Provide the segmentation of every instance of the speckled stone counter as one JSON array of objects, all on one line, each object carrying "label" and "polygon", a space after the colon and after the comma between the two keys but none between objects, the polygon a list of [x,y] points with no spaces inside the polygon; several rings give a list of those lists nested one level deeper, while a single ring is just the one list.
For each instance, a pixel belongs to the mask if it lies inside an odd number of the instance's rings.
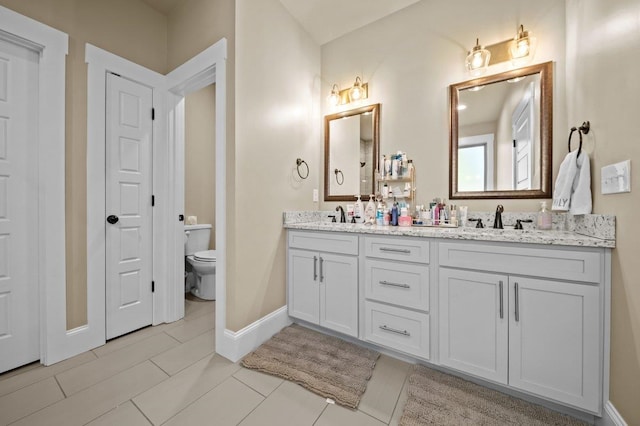
[{"label": "speckled stone counter", "polygon": [[553,214],[554,223],[553,230],[545,231],[536,230],[529,224],[525,224],[525,230],[516,230],[506,225],[513,223],[518,219],[535,219],[535,213],[519,213],[503,214],[504,230],[490,228],[493,218],[493,213],[479,212],[470,212],[469,217],[482,218],[487,227],[480,229],[471,227],[446,228],[414,226],[410,227],[386,226],[344,223],[333,223],[327,216],[333,212],[310,211],[312,212],[284,212],[284,227],[290,229],[402,236],[464,240],[471,240],[552,245],[591,247],[615,248],[615,216],[593,215],[573,216],[565,214]]}]

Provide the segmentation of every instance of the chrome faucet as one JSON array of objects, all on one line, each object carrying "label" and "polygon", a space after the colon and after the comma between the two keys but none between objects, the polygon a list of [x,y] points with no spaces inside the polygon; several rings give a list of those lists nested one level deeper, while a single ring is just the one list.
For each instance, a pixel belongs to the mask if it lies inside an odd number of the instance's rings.
[{"label": "chrome faucet", "polygon": [[500,215],[504,212],[504,208],[502,205],[498,205],[496,209],[496,212],[493,227],[495,229],[503,229],[502,216]]},{"label": "chrome faucet", "polygon": [[346,223],[346,219],[345,214],[343,207],[339,205],[340,206],[336,207],[336,211],[340,211],[340,223]]}]

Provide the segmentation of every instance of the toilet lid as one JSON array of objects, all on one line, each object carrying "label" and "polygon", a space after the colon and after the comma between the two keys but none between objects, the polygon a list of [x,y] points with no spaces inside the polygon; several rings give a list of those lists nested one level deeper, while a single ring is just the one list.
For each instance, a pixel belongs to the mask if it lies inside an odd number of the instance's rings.
[{"label": "toilet lid", "polygon": [[205,262],[215,262],[216,260],[216,251],[214,250],[206,250],[208,251],[204,251],[196,252],[194,255],[194,259],[197,260]]}]

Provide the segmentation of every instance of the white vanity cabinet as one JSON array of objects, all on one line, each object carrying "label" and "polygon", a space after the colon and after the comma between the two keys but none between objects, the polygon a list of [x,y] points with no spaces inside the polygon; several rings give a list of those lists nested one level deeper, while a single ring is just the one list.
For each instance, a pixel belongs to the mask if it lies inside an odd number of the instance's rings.
[{"label": "white vanity cabinet", "polygon": [[290,231],[288,237],[288,312],[290,316],[352,336],[358,337],[358,236],[332,233],[318,233],[302,231]]},{"label": "white vanity cabinet", "polygon": [[546,398],[596,413],[601,411],[603,341],[603,251],[596,249],[540,248],[518,245],[452,242],[439,244],[439,352],[441,364]]},{"label": "white vanity cabinet", "polygon": [[364,319],[362,324],[364,339],[397,350],[425,359],[430,359],[429,306],[429,262],[430,244],[428,239],[381,237],[365,236],[364,241]]}]

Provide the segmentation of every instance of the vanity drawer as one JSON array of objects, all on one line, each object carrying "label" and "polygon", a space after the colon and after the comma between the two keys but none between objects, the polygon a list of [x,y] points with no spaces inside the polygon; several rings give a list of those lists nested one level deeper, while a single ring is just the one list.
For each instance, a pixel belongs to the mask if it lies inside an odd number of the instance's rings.
[{"label": "vanity drawer", "polygon": [[365,339],[369,341],[425,359],[430,359],[429,344],[429,315],[365,300]]},{"label": "vanity drawer", "polygon": [[408,264],[374,259],[365,259],[365,298],[425,311],[429,311],[429,267],[425,265]]},{"label": "vanity drawer", "polygon": [[289,247],[340,254],[358,255],[358,236],[326,232],[321,232],[289,231],[288,236],[288,243]]},{"label": "vanity drawer", "polygon": [[429,263],[429,240],[414,238],[387,238],[365,237],[365,253],[367,257],[371,257],[390,260],[396,260],[420,263]]},{"label": "vanity drawer", "polygon": [[439,247],[439,264],[442,266],[508,273],[596,283],[600,282],[601,270],[601,257],[599,252],[594,251],[545,248],[515,247],[511,246],[464,243],[448,243],[440,242]]}]

